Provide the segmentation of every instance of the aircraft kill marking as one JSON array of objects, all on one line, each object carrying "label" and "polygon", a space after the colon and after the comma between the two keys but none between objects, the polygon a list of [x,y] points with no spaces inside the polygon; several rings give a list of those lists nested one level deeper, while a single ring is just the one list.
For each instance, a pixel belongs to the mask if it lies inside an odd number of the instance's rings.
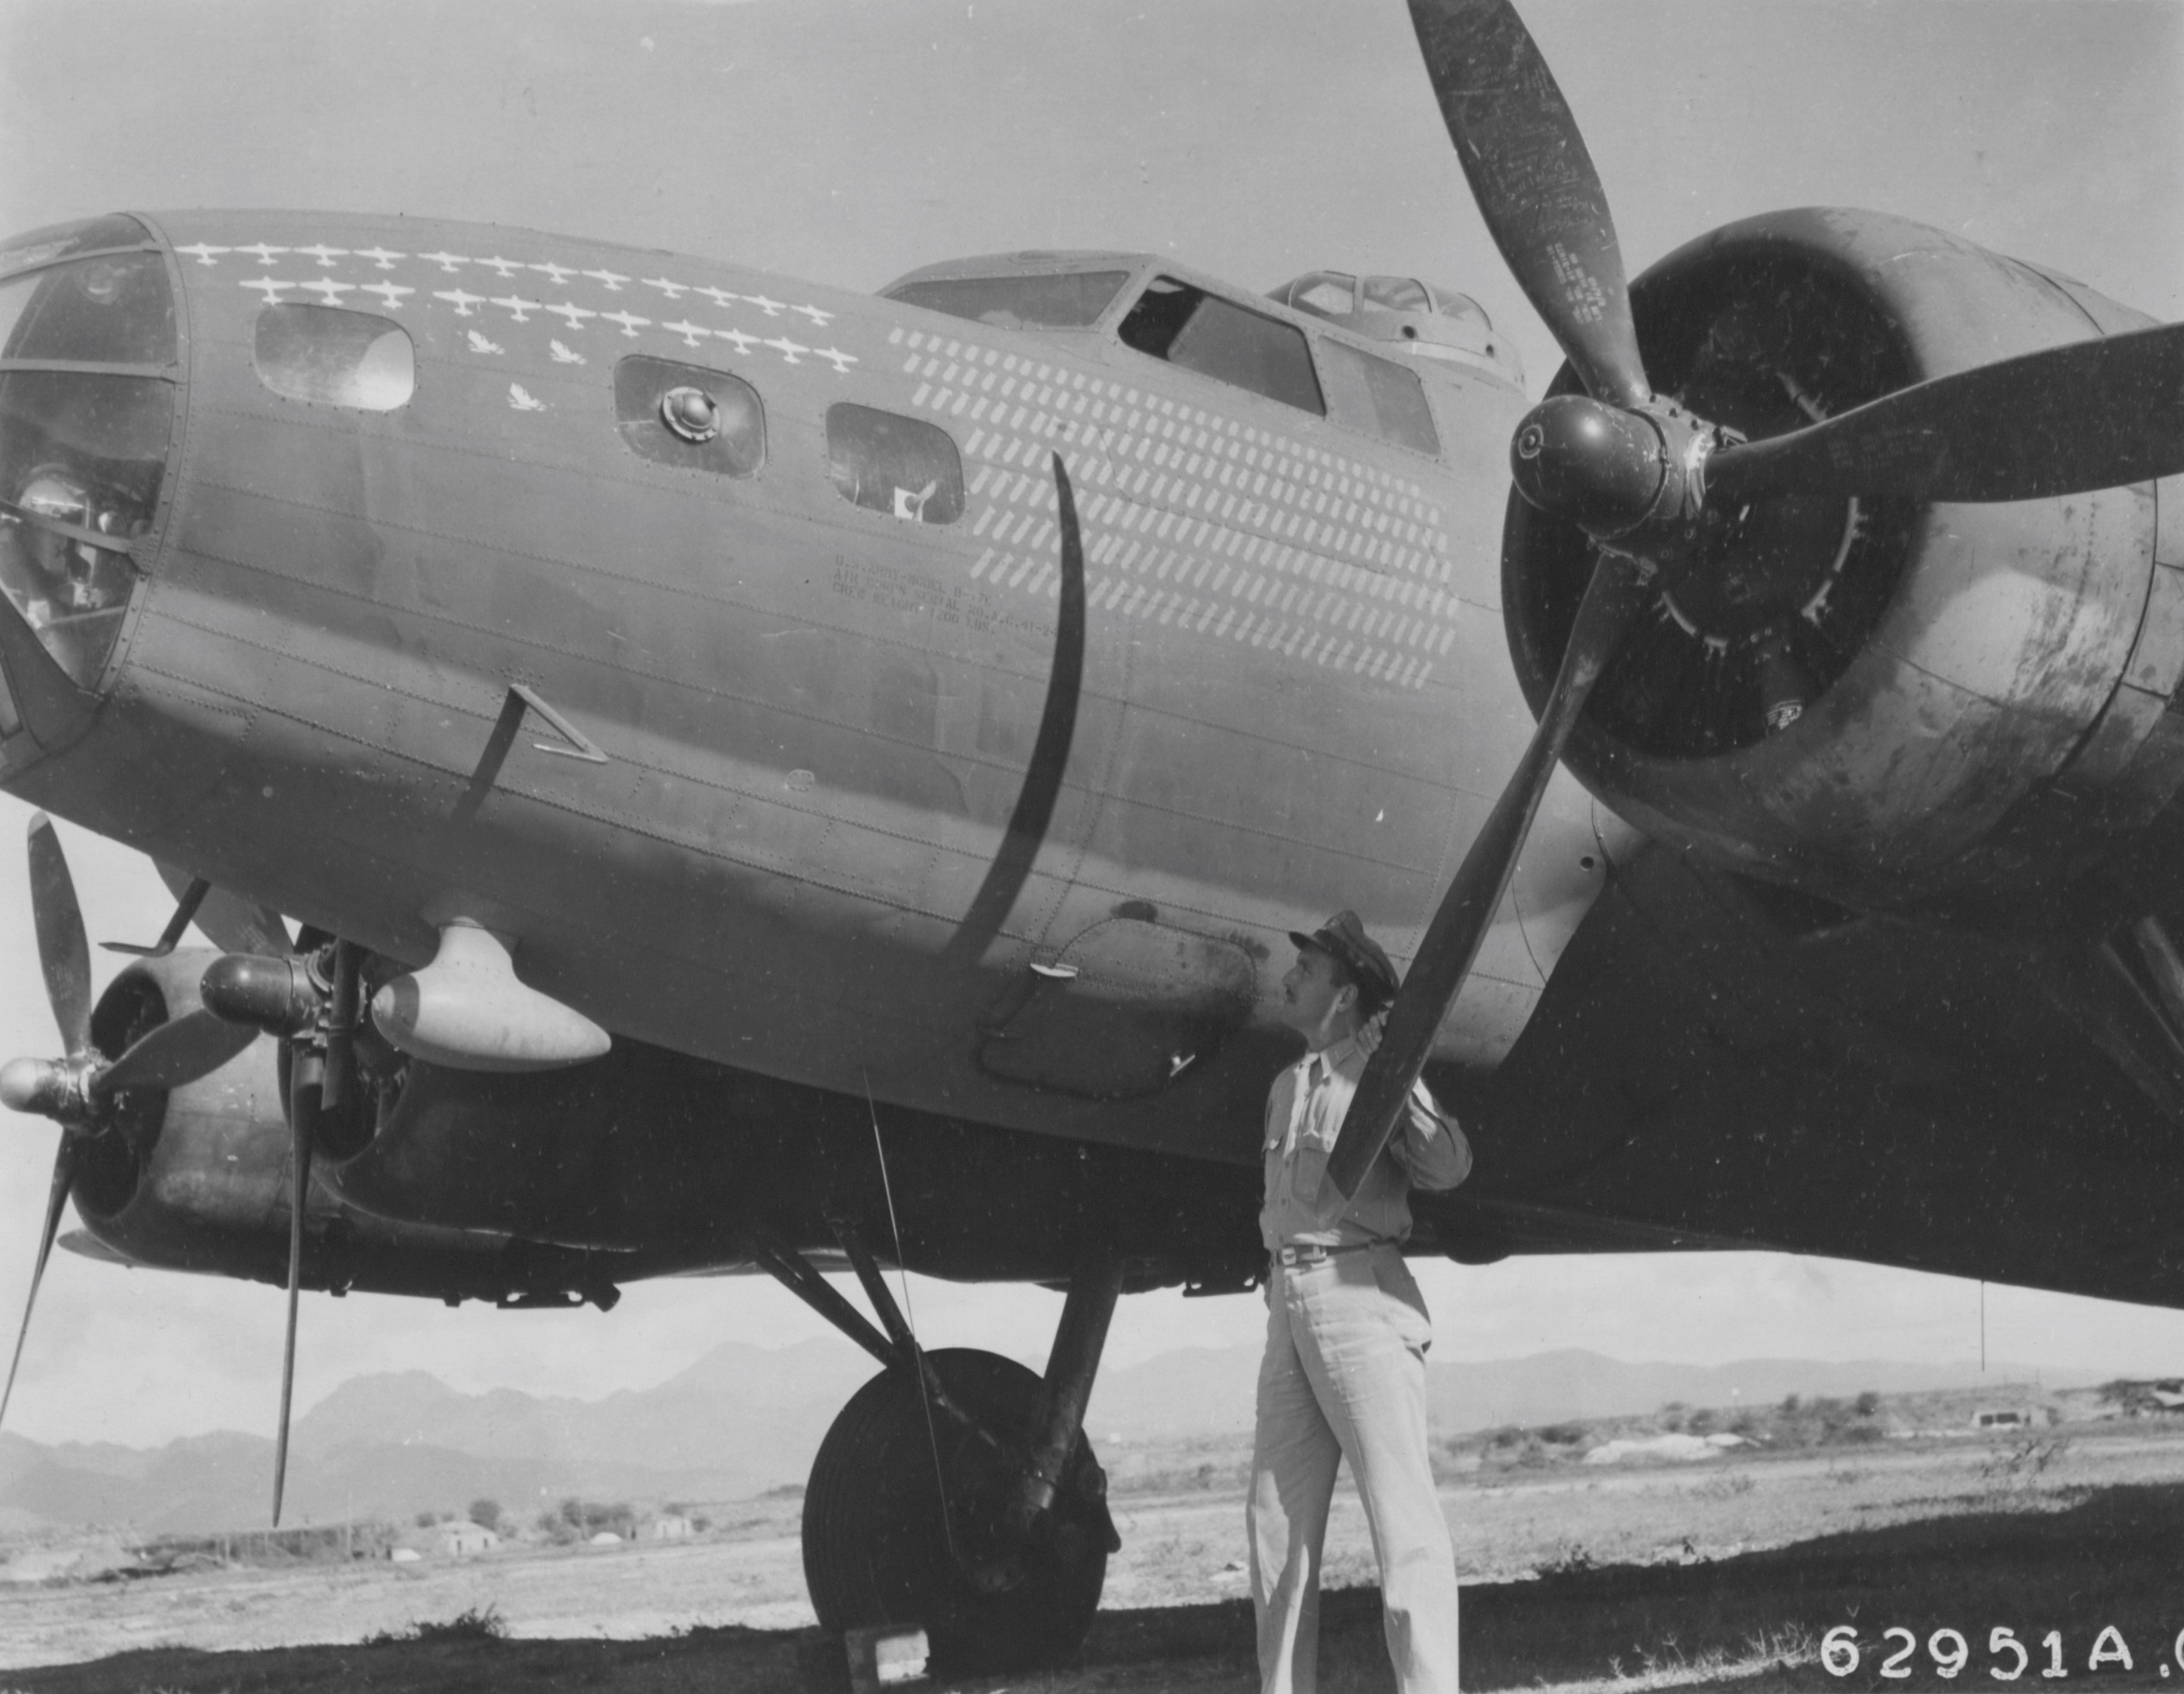
[{"label": "aircraft kill marking", "polygon": [[[459,316],[474,316],[476,306],[493,305],[506,309],[515,323],[526,323],[535,310],[558,314],[576,332],[594,317],[616,324],[624,338],[633,338],[655,321],[623,310],[608,311],[582,306],[571,299],[552,305],[518,294],[482,298],[458,288],[432,291],[431,298],[448,301]],[[595,281],[608,293],[619,293],[633,277],[604,268],[578,269],[554,261],[521,261],[498,255],[476,258],[443,250],[414,255],[416,261],[449,274],[473,264],[492,270],[504,281],[520,270],[547,276],[560,287],[577,276]],[[260,266],[270,266],[276,254],[310,255],[320,266],[331,268],[338,256],[367,260],[382,272],[413,255],[380,246],[360,249],[339,248],[320,242],[307,247],[289,248],[261,242],[237,248],[200,242],[184,249],[200,265],[215,267],[223,254],[237,254],[255,257]],[[859,356],[837,347],[813,348],[783,337],[765,339],[738,329],[698,326],[688,318],[659,326],[682,337],[686,347],[696,348],[702,336],[718,336],[746,356],[758,345],[778,350],[786,364],[797,365],[807,354],[827,360],[838,375],[846,375]],[[772,318],[785,311],[803,315],[817,329],[830,324],[839,314],[815,304],[787,303],[760,294],[745,295],[713,285],[701,287],[663,276],[642,279],[645,285],[662,290],[671,304],[687,294],[702,295],[724,311],[739,301]],[[336,304],[340,293],[361,291],[378,293],[392,309],[416,288],[385,282],[350,283],[331,279],[298,281],[254,277],[241,286],[265,287],[268,304],[287,289],[321,291],[327,304]],[[550,354],[556,363],[583,362],[563,356],[566,348]]]},{"label": "aircraft kill marking", "polygon": [[969,570],[972,582],[1048,599],[1059,593],[1058,570],[1045,553],[1053,534],[1051,482],[1011,466],[1037,466],[1056,443],[1089,446],[1075,466],[1088,564],[1100,568],[1086,596],[1089,608],[1156,621],[1411,689],[1423,688],[1456,640],[1458,600],[1445,588],[1448,540],[1418,486],[1305,444],[1171,401],[1149,404],[1139,391],[966,341],[897,328],[889,342],[909,348],[903,374],[924,377],[911,406],[979,423],[963,443],[966,460],[984,460],[965,487],[972,535],[991,543]]},{"label": "aircraft kill marking", "polygon": [[[1411,690],[1424,689],[1456,639],[1457,601],[1444,590],[1450,541],[1418,483],[1273,432],[977,343],[895,325],[888,337],[907,354],[903,374],[919,380],[909,407],[974,424],[962,443],[967,482],[963,523],[986,546],[966,572],[981,591],[1050,605],[1060,593],[1059,571],[1052,558],[1054,493],[1043,460],[1056,444],[1072,449],[1086,543],[1087,606]],[[571,337],[599,318],[630,340],[655,327],[694,351],[710,335],[747,358],[763,346],[792,365],[820,358],[843,376],[860,360],[853,352],[699,323],[693,314],[666,323],[565,300],[549,305],[519,294],[485,298],[460,287],[431,292],[464,317],[495,306],[521,324],[538,311],[563,320]],[[836,313],[660,276],[642,280],[672,300],[694,294],[723,310],[741,303],[771,316],[791,310],[821,324]],[[546,261],[526,268],[562,281],[582,276],[611,292],[629,277]],[[511,412],[545,411],[548,404],[518,382],[506,398]],[[422,265],[513,266],[442,252],[416,255]],[[540,363],[583,364],[583,354],[556,337]],[[364,285],[395,307],[404,285],[383,281]],[[295,284],[250,278],[270,303]],[[471,331],[467,350],[480,355],[504,349]]]}]

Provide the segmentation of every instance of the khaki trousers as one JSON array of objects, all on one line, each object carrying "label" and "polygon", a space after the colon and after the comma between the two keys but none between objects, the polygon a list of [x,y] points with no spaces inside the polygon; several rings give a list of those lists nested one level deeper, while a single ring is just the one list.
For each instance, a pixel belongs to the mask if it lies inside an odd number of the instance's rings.
[{"label": "khaki trousers", "polygon": [[1346,1458],[1362,1497],[1381,1576],[1386,1640],[1401,1694],[1456,1694],[1458,1686],[1457,1589],[1451,1542],[1429,1469],[1424,1365],[1431,1329],[1422,1297],[1398,1251],[1392,1245],[1335,1255],[1313,1266],[1273,1269],[1268,1286],[1268,1336],[1257,1385],[1256,1429],[1246,1521],[1263,1694],[1315,1694],[1319,1580],[1324,1535],[1338,1465]]}]

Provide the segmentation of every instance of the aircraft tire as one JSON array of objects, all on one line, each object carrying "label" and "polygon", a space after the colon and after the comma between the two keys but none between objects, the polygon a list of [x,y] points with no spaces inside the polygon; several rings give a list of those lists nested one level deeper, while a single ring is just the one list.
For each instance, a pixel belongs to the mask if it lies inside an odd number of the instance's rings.
[{"label": "aircraft tire", "polygon": [[[889,1370],[871,1380],[850,1400],[828,1431],[811,1469],[803,1511],[802,1551],[809,1591],[822,1628],[834,1635],[855,1628],[900,1624],[925,1629],[935,1674],[961,1675],[1011,1673],[1057,1664],[1072,1657],[1089,1629],[1105,1580],[1105,1509],[1084,1505],[1072,1484],[1092,1461],[1082,1435],[1068,1464],[1059,1513],[1067,1527],[1054,1546],[1026,1553],[1007,1539],[1000,1525],[1011,1482],[983,1446],[941,1418],[928,1426],[922,1396],[905,1375]],[[1003,1440],[1021,1440],[1037,1406],[1040,1379],[1017,1362],[978,1350],[946,1349],[927,1355],[952,1396]],[[1012,1583],[985,1592],[972,1574],[1013,1562]],[[936,1481],[935,1446],[948,1486],[945,1519]]]}]

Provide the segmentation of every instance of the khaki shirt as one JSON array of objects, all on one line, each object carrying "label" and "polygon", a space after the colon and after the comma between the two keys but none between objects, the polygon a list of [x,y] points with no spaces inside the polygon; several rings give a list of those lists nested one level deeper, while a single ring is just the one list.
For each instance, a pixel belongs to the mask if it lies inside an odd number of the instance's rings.
[{"label": "khaki shirt", "polygon": [[1346,1038],[1316,1055],[1309,1054],[1277,1076],[1268,1101],[1263,1142],[1265,1200],[1260,1217],[1262,1241],[1270,1251],[1285,1245],[1349,1245],[1406,1240],[1412,1226],[1406,1191],[1410,1185],[1436,1190],[1452,1188],[1466,1179],[1472,1164],[1469,1145],[1453,1118],[1441,1110],[1422,1083],[1415,1085],[1404,1122],[1348,1201],[1325,1176],[1325,1167],[1368,1057],[1354,1038]]}]

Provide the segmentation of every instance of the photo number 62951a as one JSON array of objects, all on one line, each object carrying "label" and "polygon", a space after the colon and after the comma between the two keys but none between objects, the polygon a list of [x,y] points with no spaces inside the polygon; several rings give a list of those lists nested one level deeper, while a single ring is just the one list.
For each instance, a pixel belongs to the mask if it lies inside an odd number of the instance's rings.
[{"label": "photo number 62951a", "polygon": [[[1821,1639],[1821,1664],[1833,1676],[1845,1679],[1856,1674],[1871,1654],[1882,1654],[1876,1667],[1880,1677],[1903,1680],[1926,1669],[1944,1680],[1953,1679],[1972,1665],[1973,1648],[1965,1634],[1948,1626],[1934,1630],[1921,1646],[1917,1632],[1903,1625],[1885,1629],[1877,1637],[1862,1639],[1855,1625],[1845,1624],[1830,1628]],[[2042,1680],[2064,1680],[2073,1673],[2075,1648],[2063,1630],[2050,1629],[2030,1643],[2008,1626],[1995,1626],[1987,1632],[1986,1671],[1990,1679],[2012,1683],[2035,1669]],[[2108,1624],[2094,1634],[2081,1667],[2081,1674],[2134,1671],[2140,1662],[2120,1629]],[[2157,1648],[2154,1666],[2164,1680],[2171,1674],[2171,1663],[2184,1670],[2184,1630],[2170,1645],[2170,1660],[2161,1659]]]}]

